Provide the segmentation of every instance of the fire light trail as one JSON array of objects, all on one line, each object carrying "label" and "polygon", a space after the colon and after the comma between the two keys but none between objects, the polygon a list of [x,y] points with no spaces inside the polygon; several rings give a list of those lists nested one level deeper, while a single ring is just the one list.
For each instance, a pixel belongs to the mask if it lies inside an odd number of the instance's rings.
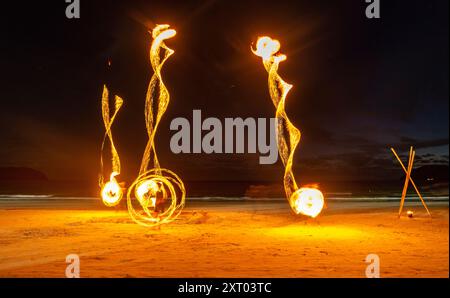
[{"label": "fire light trail", "polygon": [[[115,96],[115,108],[112,117],[110,117],[109,98],[109,92],[105,84],[102,95],[102,114],[105,127],[105,133],[101,147],[100,166],[100,172],[99,185],[101,189],[101,194],[104,204],[109,207],[117,206],[123,197],[123,192],[115,177],[119,175],[121,171],[120,159],[114,144],[111,129],[113,123],[119,111],[123,104],[123,100],[119,96]],[[103,151],[107,137],[109,139],[111,148],[112,167],[109,181],[105,184],[104,173]]]},{"label": "fire light trail", "polygon": [[[153,226],[173,221],[180,213],[185,203],[185,190],[183,182],[176,174],[169,170],[160,167],[155,148],[155,134],[161,119],[166,110],[169,103],[170,97],[168,90],[163,82],[161,72],[163,66],[167,60],[174,52],[164,44],[165,40],[172,38],[176,35],[176,31],[168,25],[157,25],[152,32],[153,40],[150,51],[150,58],[151,64],[154,74],[150,81],[146,97],[145,106],[145,121],[149,139],[141,163],[139,176],[129,188],[127,194],[127,202],[130,215],[136,223],[146,226]],[[132,201],[137,201],[141,207],[140,211],[136,210]],[[149,169],[151,162],[153,167]]]},{"label": "fire light trail", "polygon": [[295,127],[289,119],[285,111],[285,103],[287,95],[293,86],[287,83],[279,76],[278,72],[279,64],[287,59],[286,55],[280,54],[279,51],[281,46],[279,41],[266,36],[259,38],[256,45],[256,49],[252,49],[253,53],[262,58],[264,66],[269,75],[268,80],[269,90],[270,96],[276,108],[276,117],[278,121],[277,131],[278,141],[278,148],[280,156],[285,167],[284,180],[284,185],[286,196],[291,207],[297,214],[302,214],[313,218],[319,215],[324,205],[324,197],[320,190],[313,188],[298,188],[292,169],[293,161],[295,150],[299,143],[301,138],[300,130]]}]

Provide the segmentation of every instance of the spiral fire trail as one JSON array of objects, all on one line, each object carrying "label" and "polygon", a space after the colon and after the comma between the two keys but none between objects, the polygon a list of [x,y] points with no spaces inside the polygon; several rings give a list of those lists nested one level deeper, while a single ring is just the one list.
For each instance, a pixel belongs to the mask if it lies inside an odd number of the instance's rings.
[{"label": "spiral fire trail", "polygon": [[292,169],[294,154],[301,138],[301,131],[295,127],[289,119],[285,111],[285,103],[287,95],[293,86],[285,82],[278,73],[279,64],[287,59],[286,55],[280,54],[280,42],[269,37],[265,36],[259,38],[256,45],[256,49],[252,49],[253,53],[262,58],[264,67],[268,73],[269,94],[276,109],[276,118],[278,122],[277,130],[279,155],[285,167],[284,179],[284,187],[287,199],[292,209],[298,214],[306,215],[314,218],[320,213],[324,205],[324,198],[322,193],[317,188],[298,188]]},{"label": "spiral fire trail", "polygon": [[[102,199],[105,205],[110,207],[115,206],[120,202],[123,196],[123,192],[115,177],[119,175],[121,171],[120,159],[113,140],[111,128],[114,121],[119,111],[123,104],[123,100],[119,96],[115,96],[115,103],[113,115],[110,117],[109,96],[109,92],[105,84],[104,86],[102,96],[102,113],[105,129],[105,133],[101,147],[100,166],[100,172],[99,185],[101,189],[101,193]],[[109,139],[111,150],[112,167],[109,181],[105,183],[104,174],[104,170],[103,153],[105,145],[107,139]]]},{"label": "spiral fire trail", "polygon": [[[172,38],[176,35],[176,31],[168,25],[157,25],[152,32],[153,41],[150,50],[150,61],[154,73],[150,81],[145,102],[145,121],[149,139],[145,149],[140,168],[139,176],[129,188],[127,194],[127,198],[128,208],[130,215],[136,223],[146,226],[153,226],[173,221],[180,213],[185,203],[185,190],[183,182],[176,174],[169,170],[161,168],[158,159],[155,147],[155,135],[160,121],[168,106],[170,99],[169,92],[163,81],[161,72],[164,65],[170,56],[175,52],[164,44],[165,40]],[[137,211],[133,205],[133,201],[137,201],[140,205],[142,210]],[[149,168],[152,163],[152,169]]]}]

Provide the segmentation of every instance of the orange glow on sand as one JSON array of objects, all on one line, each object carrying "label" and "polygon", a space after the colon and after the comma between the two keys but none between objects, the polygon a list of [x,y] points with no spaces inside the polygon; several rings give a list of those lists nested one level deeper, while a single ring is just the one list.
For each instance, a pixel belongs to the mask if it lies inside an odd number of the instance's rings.
[{"label": "orange glow on sand", "polygon": [[269,76],[268,82],[270,96],[276,109],[276,118],[278,121],[277,133],[278,139],[278,148],[280,156],[285,167],[284,180],[284,187],[286,196],[293,211],[313,218],[319,215],[324,205],[324,197],[320,190],[313,188],[298,188],[292,169],[295,150],[299,143],[301,138],[301,132],[289,119],[285,111],[285,103],[287,95],[293,86],[285,82],[278,73],[279,64],[287,59],[287,56],[279,53],[281,46],[279,41],[266,36],[258,38],[256,45],[256,49],[252,49],[253,53],[262,58],[264,66]]}]

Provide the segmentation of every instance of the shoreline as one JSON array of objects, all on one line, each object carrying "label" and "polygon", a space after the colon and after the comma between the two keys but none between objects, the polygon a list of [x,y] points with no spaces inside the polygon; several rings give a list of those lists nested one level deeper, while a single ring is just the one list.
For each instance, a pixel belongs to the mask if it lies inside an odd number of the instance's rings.
[{"label": "shoreline", "polygon": [[[36,209],[49,210],[99,210],[103,211],[120,210],[126,211],[127,209],[125,200],[118,206],[111,208],[104,206],[100,198],[90,197],[44,197],[40,196],[36,197],[15,197],[5,196],[0,198],[0,210],[22,210]],[[275,199],[269,198],[256,198],[258,199],[239,197],[232,198],[218,197],[203,197],[201,198],[187,198],[184,210],[194,210],[200,208],[211,210],[209,209],[231,209],[237,211],[273,209],[291,211],[286,199],[282,198]],[[328,212],[359,209],[368,210],[372,209],[376,210],[388,208],[394,209],[399,207],[400,203],[400,198],[394,197],[390,198],[382,197],[373,198],[361,197],[359,198],[329,198],[325,199],[325,203],[324,212]],[[425,201],[429,207],[449,207],[449,197],[425,197]],[[406,198],[405,205],[406,208],[423,207],[419,198]]]}]

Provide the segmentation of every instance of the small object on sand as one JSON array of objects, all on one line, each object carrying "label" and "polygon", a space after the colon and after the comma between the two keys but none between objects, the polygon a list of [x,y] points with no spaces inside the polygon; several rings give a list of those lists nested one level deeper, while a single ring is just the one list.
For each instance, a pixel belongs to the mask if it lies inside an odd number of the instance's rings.
[{"label": "small object on sand", "polygon": [[412,211],[407,211],[407,215],[409,218],[413,218],[414,214],[414,212]]}]

